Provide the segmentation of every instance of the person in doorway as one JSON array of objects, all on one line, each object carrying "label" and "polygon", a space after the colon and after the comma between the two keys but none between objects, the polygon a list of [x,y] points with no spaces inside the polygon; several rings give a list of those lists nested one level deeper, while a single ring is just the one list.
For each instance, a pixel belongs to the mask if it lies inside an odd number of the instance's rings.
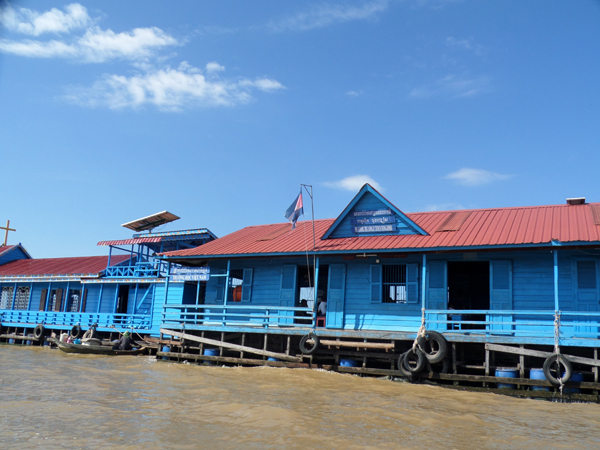
[{"label": "person in doorway", "polygon": [[117,343],[113,346],[113,350],[129,350],[133,349],[131,344],[132,340],[130,336],[130,332],[126,331],[121,337]]},{"label": "person in doorway", "polygon": [[325,316],[327,312],[327,302],[326,300],[324,301],[320,301],[318,305],[318,309],[317,311],[318,315],[323,316]]}]

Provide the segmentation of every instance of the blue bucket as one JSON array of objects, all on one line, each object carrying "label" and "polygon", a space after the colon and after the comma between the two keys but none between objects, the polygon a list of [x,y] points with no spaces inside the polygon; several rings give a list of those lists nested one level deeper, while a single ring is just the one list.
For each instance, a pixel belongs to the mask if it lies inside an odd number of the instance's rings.
[{"label": "blue bucket", "polygon": [[[204,349],[203,354],[206,356],[220,356],[220,350],[217,348],[206,348],[208,349]],[[212,365],[216,365],[216,362],[214,361],[205,361],[205,364]]]},{"label": "blue bucket", "polygon": [[[168,346],[163,346],[162,348],[162,352],[165,353],[170,353],[170,347]],[[166,356],[163,356],[162,358],[163,360],[167,360],[170,359]]]},{"label": "blue bucket", "polygon": [[[546,379],[546,375],[544,375],[544,369],[531,369],[529,372],[529,379],[532,380],[544,380]],[[534,391],[549,391],[550,389],[549,387],[545,386],[531,386],[531,390]]]},{"label": "blue bucket", "polygon": [[[517,378],[518,373],[518,369],[506,368],[497,368],[495,374],[496,377],[513,378]],[[516,384],[497,383],[497,388],[503,388],[516,389]]]},{"label": "blue bucket", "polygon": [[268,357],[268,361],[280,361],[280,359],[273,357]]},{"label": "blue bucket", "polygon": [[[583,374],[578,372],[574,372],[571,377],[569,381],[574,382],[583,382],[584,380]],[[579,393],[581,392],[579,388],[564,388],[563,391],[565,393]]]},{"label": "blue bucket", "polygon": [[340,363],[339,365],[343,367],[359,367],[359,361],[352,359],[340,359]]},{"label": "blue bucket", "polygon": [[14,344],[15,342],[15,340],[11,338],[12,339],[9,339],[8,343],[10,344]]}]

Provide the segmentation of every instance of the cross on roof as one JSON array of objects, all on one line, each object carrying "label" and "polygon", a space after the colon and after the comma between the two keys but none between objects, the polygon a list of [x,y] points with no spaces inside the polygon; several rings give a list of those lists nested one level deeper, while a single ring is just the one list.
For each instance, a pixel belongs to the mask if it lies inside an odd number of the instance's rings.
[{"label": "cross on roof", "polygon": [[6,227],[0,227],[0,229],[6,230],[5,231],[5,237],[4,241],[3,246],[6,246],[7,244],[8,232],[11,231],[16,231],[16,229],[9,228],[10,222],[8,219],[7,222]]}]

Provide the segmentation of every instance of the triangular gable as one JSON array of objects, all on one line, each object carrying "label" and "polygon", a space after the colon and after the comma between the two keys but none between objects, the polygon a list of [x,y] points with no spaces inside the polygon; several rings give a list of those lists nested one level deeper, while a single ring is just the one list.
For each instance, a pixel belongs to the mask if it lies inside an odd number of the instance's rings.
[{"label": "triangular gable", "polygon": [[415,234],[428,235],[425,231],[387,200],[369,184],[365,184],[323,236],[322,239],[367,236],[403,235]]},{"label": "triangular gable", "polygon": [[18,245],[6,246],[0,246],[0,265],[2,265],[16,260],[27,259],[31,259],[31,257],[27,251],[19,243]]}]

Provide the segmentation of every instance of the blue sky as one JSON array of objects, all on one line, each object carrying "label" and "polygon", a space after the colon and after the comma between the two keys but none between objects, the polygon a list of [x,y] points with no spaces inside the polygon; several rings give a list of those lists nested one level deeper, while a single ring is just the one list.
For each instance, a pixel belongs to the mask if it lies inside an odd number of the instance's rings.
[{"label": "blue sky", "polygon": [[600,1],[567,1],[370,0],[341,2],[207,1],[50,2],[30,1],[2,3],[0,17],[0,134],[1,188],[0,224],[12,221],[8,244],[21,242],[35,258],[106,254],[97,241],[131,237],[121,224],[165,209],[183,218],[163,230],[207,227],[220,237],[245,226],[284,221],[283,213],[297,195],[301,183],[314,185],[316,218],[336,218],[365,181],[370,182],[403,212],[563,203],[567,197],[587,196],[588,201],[598,201],[600,150]]}]

